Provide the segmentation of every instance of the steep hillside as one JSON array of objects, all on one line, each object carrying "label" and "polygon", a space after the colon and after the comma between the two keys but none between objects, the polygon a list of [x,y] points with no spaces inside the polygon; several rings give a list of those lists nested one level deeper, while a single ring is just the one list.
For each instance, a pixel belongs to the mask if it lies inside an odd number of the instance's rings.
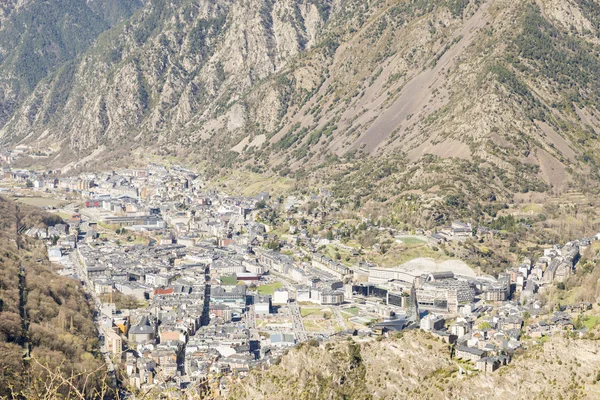
[{"label": "steep hillside", "polygon": [[[92,310],[77,282],[71,279],[62,277],[53,272],[45,254],[45,248],[41,243],[16,235],[17,220],[20,227],[45,226],[58,222],[56,217],[24,205],[19,205],[0,197],[0,355],[0,398],[56,398],[73,392],[66,382],[60,382],[59,376],[66,378],[82,392],[90,394],[100,387],[105,374],[102,361],[93,355],[98,351],[95,327],[92,321]],[[31,347],[31,360],[22,359],[28,342]]]},{"label": "steep hillside", "polygon": [[600,396],[597,374],[600,367],[599,342],[591,340],[578,340],[556,337],[518,357],[511,364],[491,373],[480,373],[460,374],[459,369],[467,370],[471,367],[451,359],[446,345],[422,332],[416,331],[404,334],[401,339],[369,340],[362,342],[343,341],[318,347],[305,346],[284,356],[279,364],[264,371],[252,371],[248,378],[231,384],[232,390],[228,397],[232,399],[402,399],[406,398],[433,399],[506,399],[557,398],[574,399],[592,399]]},{"label": "steep hillside", "polygon": [[398,199],[411,195],[422,196],[422,203],[439,202],[455,210],[463,202],[470,215],[501,201],[510,201],[514,193],[560,192],[573,187],[595,194],[598,190],[598,78],[600,70],[599,5],[588,0],[444,0],[380,1],[369,3],[347,0],[216,2],[208,0],[151,1],[126,22],[101,35],[81,59],[40,82],[8,124],[0,132],[1,141],[24,142],[53,148],[57,151],[49,163],[86,168],[101,168],[104,160],[141,161],[149,152],[162,157],[176,156],[192,164],[201,162],[211,174],[231,167],[332,185],[347,201],[359,205],[371,200],[395,206]]},{"label": "steep hillside", "polygon": [[[74,71],[74,59],[82,53],[95,41],[99,34],[132,15],[134,11],[142,5],[141,0],[95,0],[91,1],[71,0],[44,1],[38,0],[25,0],[19,1],[11,0],[0,3],[0,126],[4,125],[14,114],[21,103],[31,92],[42,79],[51,74],[57,72],[57,81],[63,83],[69,80]],[[63,96],[68,87],[60,87],[58,96]],[[56,105],[49,104],[50,109]]]}]

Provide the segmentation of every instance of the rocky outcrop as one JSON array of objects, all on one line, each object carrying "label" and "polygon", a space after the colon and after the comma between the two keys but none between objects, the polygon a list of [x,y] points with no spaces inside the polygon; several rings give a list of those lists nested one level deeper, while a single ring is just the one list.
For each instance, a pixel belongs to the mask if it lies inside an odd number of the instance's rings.
[{"label": "rocky outcrop", "polygon": [[598,355],[599,345],[597,341],[568,339],[558,336],[516,357],[509,365],[488,373],[474,371],[473,367],[450,358],[450,352],[447,345],[423,332],[414,331],[405,333],[400,339],[392,338],[379,341],[371,339],[352,341],[345,340],[316,347],[304,346],[299,350],[293,350],[281,359],[279,364],[263,371],[253,370],[248,377],[229,384],[231,391],[227,398],[244,399],[270,399],[293,398],[329,399],[336,398],[361,399],[391,399],[398,398],[433,399],[498,399],[559,398],[568,393],[571,398],[596,398],[598,393],[596,375],[600,359]]}]

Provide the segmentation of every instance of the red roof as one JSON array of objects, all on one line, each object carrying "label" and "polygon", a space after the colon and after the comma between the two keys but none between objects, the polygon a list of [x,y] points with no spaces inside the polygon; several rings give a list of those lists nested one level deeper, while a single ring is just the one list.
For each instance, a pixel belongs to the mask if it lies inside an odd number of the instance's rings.
[{"label": "red roof", "polygon": [[173,294],[174,290],[173,288],[159,288],[154,290],[154,294],[157,295],[166,295]]}]

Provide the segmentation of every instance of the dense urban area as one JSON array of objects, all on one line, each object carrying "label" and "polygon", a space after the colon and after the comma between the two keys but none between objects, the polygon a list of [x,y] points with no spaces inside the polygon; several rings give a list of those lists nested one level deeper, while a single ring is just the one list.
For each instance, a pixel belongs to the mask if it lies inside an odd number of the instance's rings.
[{"label": "dense urban area", "polygon": [[[566,243],[549,243],[537,259],[526,258],[497,276],[485,275],[457,259],[414,258],[394,267],[381,266],[365,257],[365,250],[382,253],[381,244],[375,242],[369,250],[346,240],[345,223],[329,218],[340,208],[331,192],[323,189],[303,196],[271,196],[267,191],[251,197],[233,196],[216,189],[209,189],[202,177],[183,167],[150,164],[145,168],[81,174],[67,177],[4,167],[0,194],[35,203],[62,217],[64,222],[45,229],[31,228],[22,233],[47,243],[48,257],[59,274],[78,280],[96,307],[95,320],[103,354],[112,378],[130,390],[205,390],[225,394],[252,369],[277,364],[286,352],[304,342],[311,344],[354,337],[385,336],[413,328],[428,331],[448,344],[449,356],[462,360],[460,373],[490,373],[510,363],[513,356],[557,333],[585,335],[590,322],[580,316],[593,305],[585,302],[548,309],[539,298],[551,288],[560,287],[575,272],[582,254],[599,240],[600,236],[576,238]],[[403,232],[361,219],[360,230],[383,232],[397,244],[437,248],[499,234],[496,230],[459,221],[431,230]]]}]

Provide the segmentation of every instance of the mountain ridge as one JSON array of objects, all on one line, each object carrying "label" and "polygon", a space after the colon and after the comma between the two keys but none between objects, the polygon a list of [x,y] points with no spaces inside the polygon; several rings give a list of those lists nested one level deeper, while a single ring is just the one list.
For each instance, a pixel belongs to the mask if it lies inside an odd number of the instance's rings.
[{"label": "mountain ridge", "polygon": [[[600,20],[600,6],[585,0],[548,0],[536,2],[509,0],[390,1],[367,4],[354,1],[265,1],[215,3],[205,0],[181,0],[170,3],[159,1],[148,3],[127,21],[102,34],[80,58],[42,81],[0,132],[2,142],[32,143],[53,148],[52,165],[91,168],[119,158],[137,162],[150,153],[160,157],[174,157],[218,175],[229,168],[333,184],[349,184],[361,164],[382,159],[381,165],[374,165],[382,179],[367,178],[370,189],[349,191],[347,201],[366,202],[378,196],[390,199],[417,190],[439,195],[473,195],[484,204],[490,197],[510,202],[514,193],[558,192],[574,188],[592,193],[598,192],[598,163],[597,74],[600,70],[598,31],[594,21]],[[399,160],[391,175],[381,169],[387,159]],[[374,187],[390,194],[373,195]],[[472,190],[485,182],[482,194]]]}]

